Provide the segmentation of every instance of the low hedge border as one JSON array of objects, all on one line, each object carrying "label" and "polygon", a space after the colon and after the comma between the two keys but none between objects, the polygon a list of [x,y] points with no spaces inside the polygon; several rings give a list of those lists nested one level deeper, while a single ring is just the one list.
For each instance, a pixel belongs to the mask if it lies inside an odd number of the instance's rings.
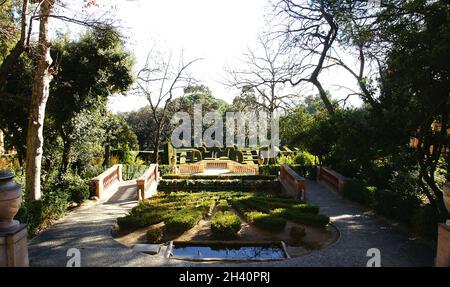
[{"label": "low hedge border", "polygon": [[251,191],[281,191],[281,186],[278,180],[257,180],[235,179],[225,179],[221,180],[213,179],[160,179],[158,186],[158,190],[163,191],[173,191],[182,190],[187,191],[210,190],[228,190]]}]

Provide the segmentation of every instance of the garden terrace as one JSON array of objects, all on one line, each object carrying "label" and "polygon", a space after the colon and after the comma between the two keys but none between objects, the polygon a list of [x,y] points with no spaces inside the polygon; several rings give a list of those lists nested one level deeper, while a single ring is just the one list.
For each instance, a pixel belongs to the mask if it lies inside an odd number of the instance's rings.
[{"label": "garden terrace", "polygon": [[223,174],[246,175],[259,175],[259,169],[257,165],[251,164],[241,164],[237,162],[229,160],[219,160],[203,160],[196,163],[186,164],[179,164],[174,167],[175,174]]},{"label": "garden terrace", "polygon": [[263,193],[228,191],[204,192],[188,192],[177,191],[159,193],[153,197],[142,201],[130,211],[129,215],[118,219],[118,223],[120,230],[117,240],[127,245],[143,243],[158,244],[168,243],[172,241],[181,242],[203,242],[209,244],[229,242],[242,242],[260,244],[278,242],[282,241],[294,248],[293,254],[301,255],[310,250],[324,247],[336,239],[337,231],[329,225],[329,217],[319,214],[319,207],[307,204],[301,200],[293,199],[280,193],[272,192]]}]

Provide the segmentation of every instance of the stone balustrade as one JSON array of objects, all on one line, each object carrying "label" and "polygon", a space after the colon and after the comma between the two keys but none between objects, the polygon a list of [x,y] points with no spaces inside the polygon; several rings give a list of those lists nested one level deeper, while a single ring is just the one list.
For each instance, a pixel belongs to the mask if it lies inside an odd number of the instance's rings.
[{"label": "stone balustrade", "polygon": [[229,160],[203,160],[196,163],[190,164],[180,164],[176,165],[175,174],[196,174],[203,173],[209,169],[224,169],[224,170],[228,169],[230,173],[252,175],[259,175],[259,166],[252,164],[242,164]]},{"label": "stone balustrade", "polygon": [[288,193],[294,196],[303,200],[306,200],[306,190],[305,185],[306,179],[297,174],[295,171],[286,164],[280,165],[280,170],[279,179],[282,185],[284,190]]},{"label": "stone balustrade", "polygon": [[344,189],[345,183],[347,179],[346,177],[335,171],[327,167],[323,166],[317,166],[317,180],[319,181],[323,181],[326,183],[336,191],[340,193],[342,193]]},{"label": "stone balustrade", "polygon": [[100,199],[104,198],[109,188],[118,184],[122,181],[122,165],[120,164],[115,164],[96,177],[91,180],[93,182],[96,196]]},{"label": "stone balustrade", "polygon": [[158,165],[156,164],[151,164],[149,168],[145,171],[143,175],[137,179],[136,178],[137,192],[138,192],[137,196],[139,200],[142,200],[146,198],[146,192],[150,187],[152,184],[158,181]]}]

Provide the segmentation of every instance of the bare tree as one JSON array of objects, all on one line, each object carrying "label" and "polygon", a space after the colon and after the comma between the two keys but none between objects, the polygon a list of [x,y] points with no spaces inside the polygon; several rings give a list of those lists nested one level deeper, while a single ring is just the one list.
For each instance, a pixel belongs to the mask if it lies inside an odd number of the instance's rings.
[{"label": "bare tree", "polygon": [[161,138],[162,131],[170,121],[168,118],[168,106],[175,97],[177,92],[181,91],[194,80],[188,73],[188,68],[193,64],[199,60],[198,58],[185,62],[182,53],[178,62],[173,60],[171,52],[168,56],[160,55],[153,50],[148,54],[145,66],[138,72],[137,79],[137,85],[138,93],[143,94],[148,100],[155,124],[154,155],[155,164],[159,162],[159,154],[158,154]]},{"label": "bare tree", "polygon": [[[292,73],[290,81],[294,86],[304,82],[312,83],[318,90],[320,96],[328,111],[332,114],[334,109],[319,79],[320,74],[324,70],[334,66],[341,67],[351,75],[356,81],[359,91],[355,91],[347,87],[340,87],[350,90],[352,95],[356,95],[374,108],[378,107],[373,86],[371,80],[382,76],[381,72],[383,63],[379,56],[383,54],[380,48],[380,41],[376,40],[373,31],[376,27],[376,9],[371,9],[365,1],[332,2],[321,0],[282,0],[276,5],[277,15],[281,20],[280,29],[275,33],[286,38],[286,42],[289,47],[295,49],[301,56],[298,65],[303,65],[303,69],[298,74],[299,68]],[[357,61],[356,65],[348,64],[342,54],[349,55],[351,59]]]},{"label": "bare tree", "polygon": [[283,45],[274,40],[270,40],[268,37],[260,36],[258,40],[258,47],[254,49],[248,48],[238,68],[235,69],[227,68],[228,80],[227,85],[241,90],[244,97],[242,100],[267,112],[271,117],[278,109],[289,107],[294,99],[299,95],[293,91],[287,81],[293,69],[293,57],[283,49]]},{"label": "bare tree", "polygon": [[286,0],[282,0],[276,5],[277,13],[281,19],[281,30],[277,32],[285,37],[287,46],[291,48],[298,48],[300,56],[296,68],[292,70],[289,81],[294,87],[301,83],[308,82],[314,85],[318,90],[321,98],[327,110],[330,114],[334,114],[334,108],[328,96],[319,79],[319,76],[323,69],[328,67],[326,62],[327,56],[331,49],[337,37],[338,27],[332,15],[327,8],[327,1],[321,0],[302,0],[298,1]]}]

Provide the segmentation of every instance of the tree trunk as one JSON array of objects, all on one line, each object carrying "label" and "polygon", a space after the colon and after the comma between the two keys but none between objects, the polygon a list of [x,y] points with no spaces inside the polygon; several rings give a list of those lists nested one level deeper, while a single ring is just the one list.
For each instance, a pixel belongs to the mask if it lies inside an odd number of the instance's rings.
[{"label": "tree trunk", "polygon": [[64,143],[63,145],[62,160],[60,170],[59,172],[60,174],[61,179],[63,175],[66,174],[67,171],[69,167],[70,152],[71,148],[71,143],[68,141],[64,139],[63,138]]},{"label": "tree trunk", "polygon": [[41,184],[40,180],[41,174],[41,164],[43,148],[43,130],[46,105],[49,94],[49,86],[52,79],[52,74],[49,68],[52,62],[50,54],[50,46],[48,42],[48,16],[51,12],[54,5],[54,0],[42,1],[39,14],[40,15],[39,38],[36,59],[36,65],[32,88],[32,96],[29,114],[28,130],[27,135],[26,169],[26,197],[30,200],[37,200],[41,198]]},{"label": "tree trunk", "polygon": [[111,165],[111,159],[110,161],[111,155],[111,147],[108,143],[105,147],[104,161],[103,166],[106,167],[110,167]]},{"label": "tree trunk", "polygon": [[[159,163],[159,154],[160,136],[160,130],[158,127],[156,137],[154,143],[154,162],[155,164]],[[169,164],[170,162],[171,158],[170,160],[169,158]]]}]

